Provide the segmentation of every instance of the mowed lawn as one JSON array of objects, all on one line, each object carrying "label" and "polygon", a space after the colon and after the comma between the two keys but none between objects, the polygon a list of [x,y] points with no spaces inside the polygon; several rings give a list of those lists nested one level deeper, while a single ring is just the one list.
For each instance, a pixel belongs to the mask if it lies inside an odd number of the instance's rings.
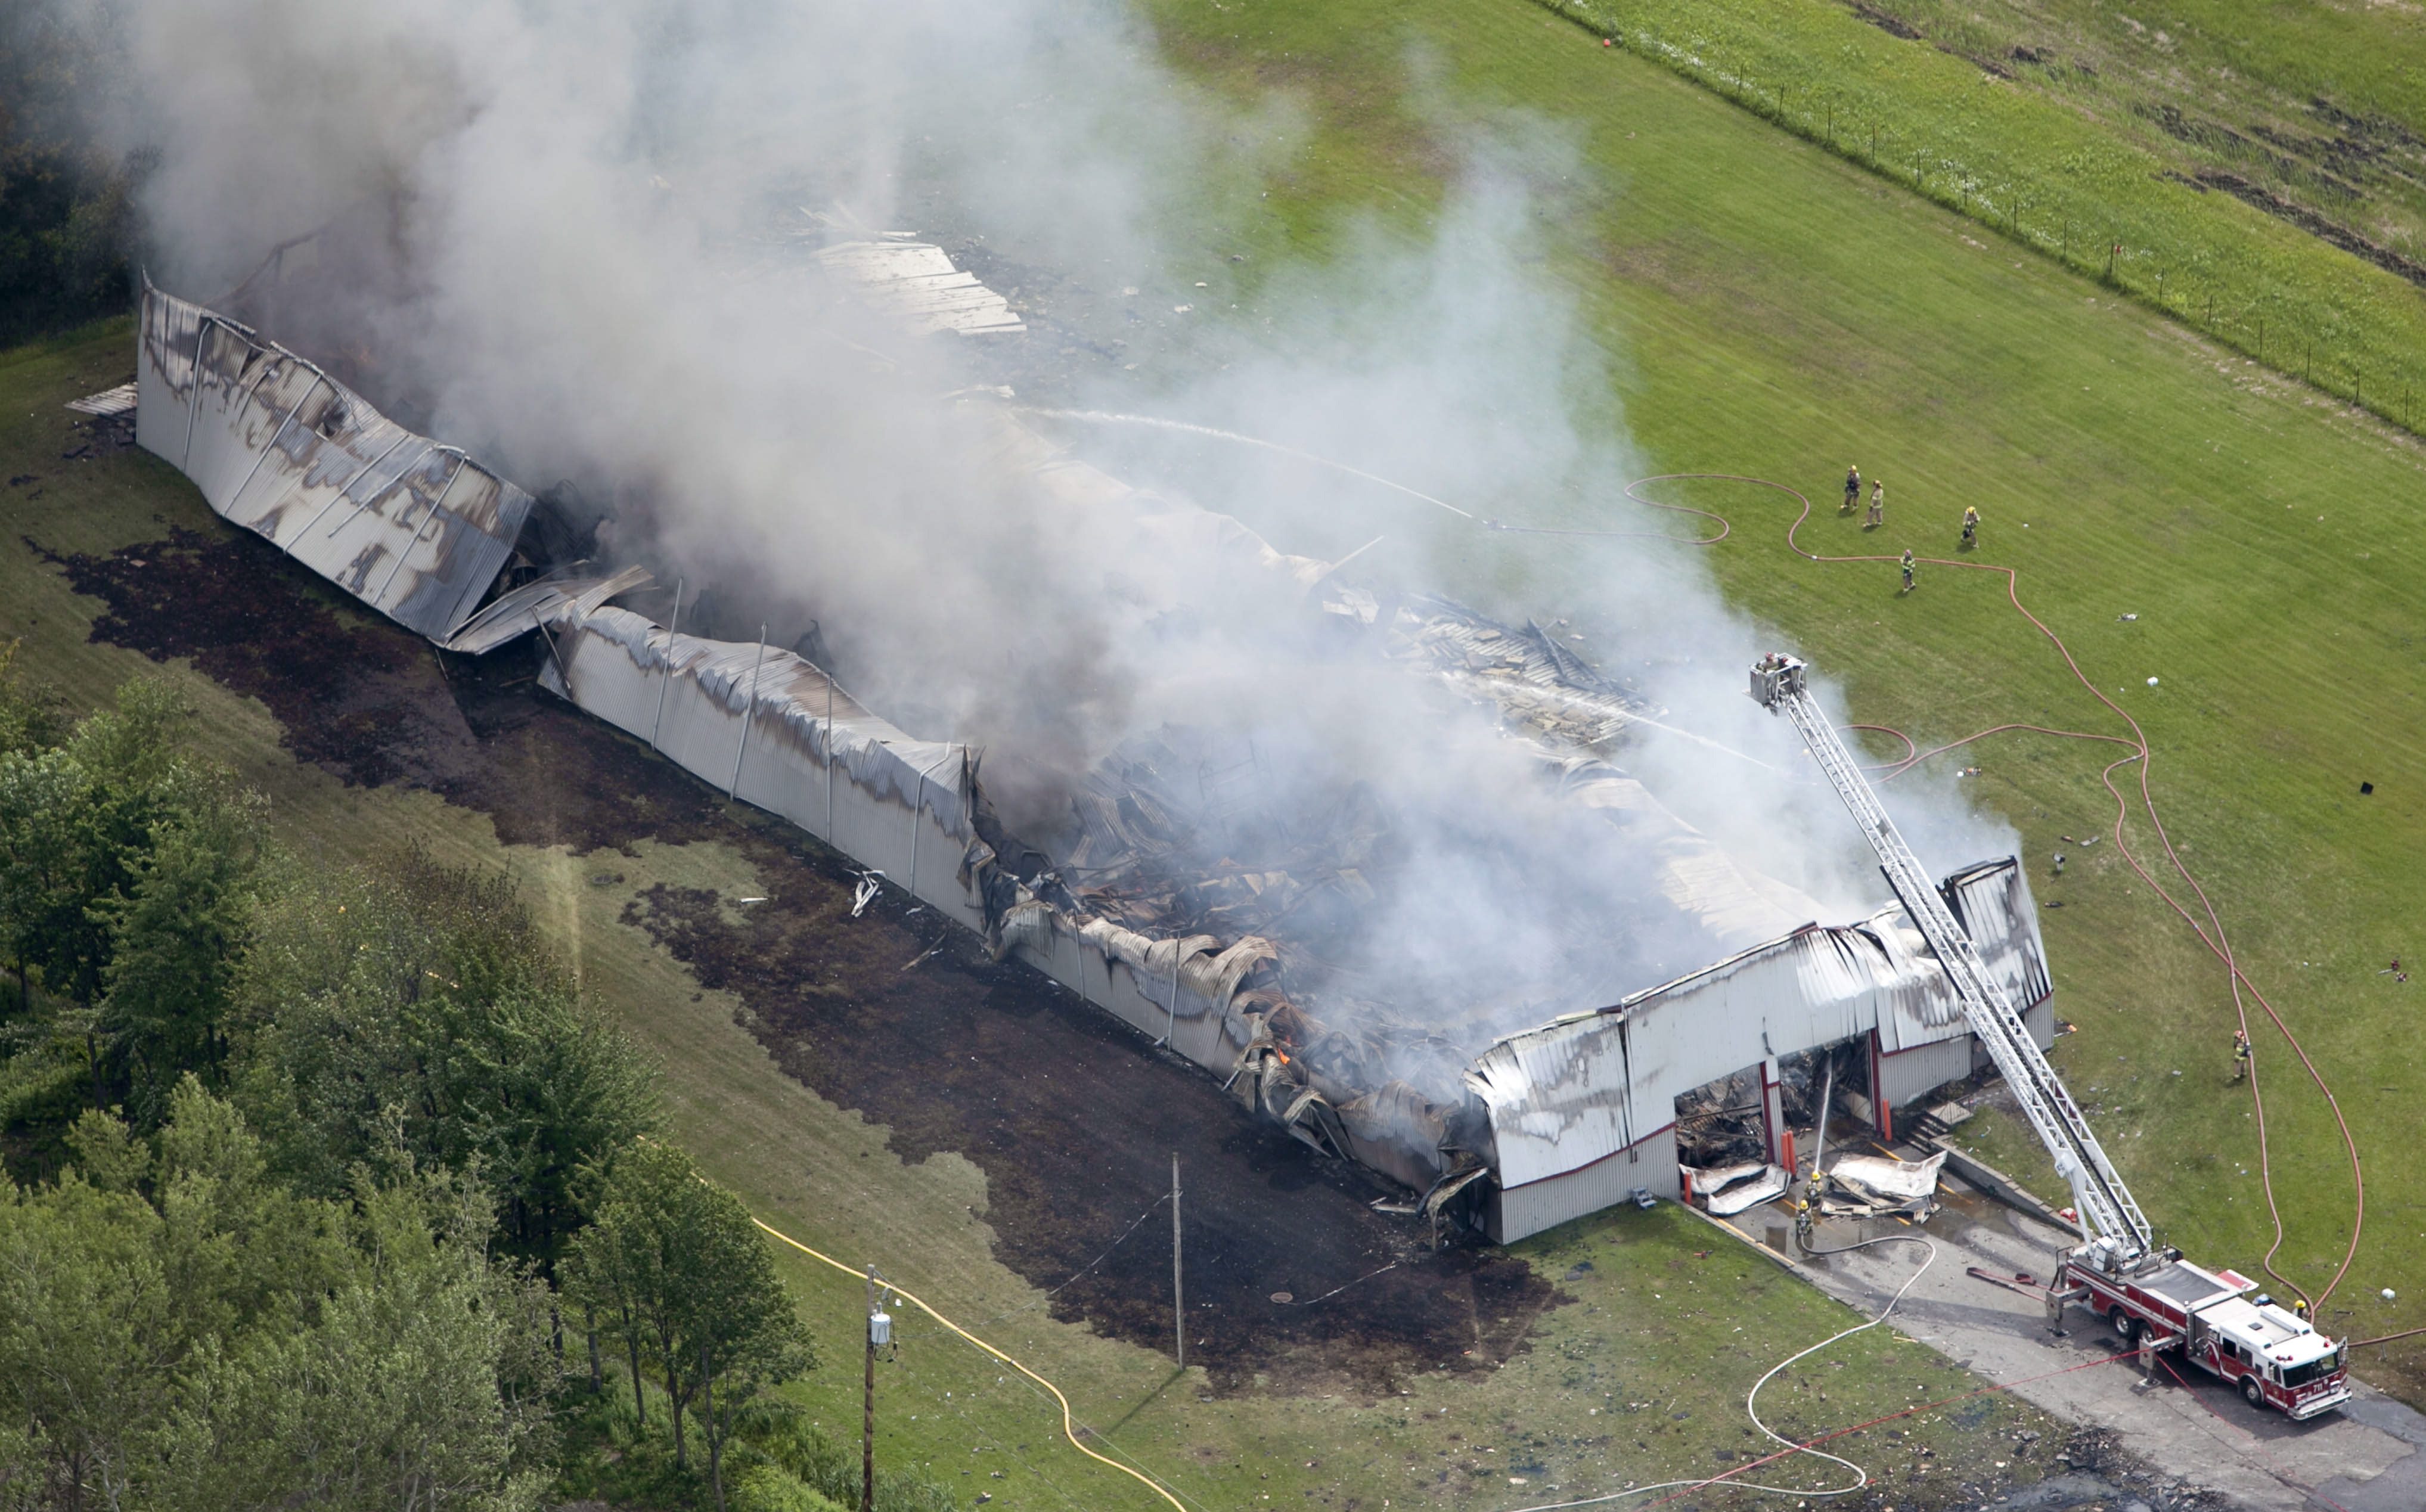
[{"label": "mowed lawn", "polygon": [[[1630,433],[1648,472],[1724,471],[1794,482],[1820,506],[1802,539],[1816,552],[1953,555],[1961,508],[1976,504],[1987,523],[1975,560],[2018,568],[2022,596],[2149,734],[2159,812],[2220,912],[2244,971],[2275,1004],[2341,1102],[2368,1165],[2365,1241],[2326,1321],[2361,1338],[2426,1321],[2426,1215],[2418,1201],[2426,985],[2380,974],[2393,958],[2426,965],[2426,682],[2418,658],[2426,456],[2415,442],[2162,322],[1524,3],[1150,6],[1166,53],[1207,87],[1244,101],[1277,87],[1299,98],[1314,133],[1270,178],[1262,248],[1321,246],[1364,215],[1420,235],[1459,135],[1416,105],[1416,92],[1478,123],[1527,111],[1569,135],[1587,171],[1558,209],[1548,275],[1573,286],[1624,374],[1607,423]],[[2226,1083],[2235,1010],[2222,965],[2103,842],[2115,811],[2097,776],[2120,747],[2001,735],[1961,758],[1982,768],[1965,789],[2024,833],[2052,961],[2062,1015],[2080,1025],[2056,1057],[2164,1236],[2196,1256],[2253,1273],[2272,1239],[2249,1096]],[[2127,736],[2007,601],[2000,575],[1928,567],[1908,599],[1887,564],[1810,566],[1787,553],[1779,494],[1697,484],[1674,494],[1728,513],[1736,532],[1706,555],[1729,597],[1847,686],[1855,718],[1900,727],[1926,745],[2014,720]],[[2313,1294],[2330,1281],[2353,1230],[2353,1185],[2331,1112],[2252,1000],[2285,1244],[2275,1263]],[[1834,502],[1847,462],[1888,480],[1888,528],[1867,536]],[[2418,1400],[2426,1397],[2426,1356],[2411,1343],[2362,1355],[2362,1373]],[[1528,546],[1496,537],[1493,553],[1531,551],[1543,578],[1560,577],[1585,545]],[[2135,815],[2125,838],[2154,872],[2163,861],[2156,835]],[[1475,576],[1506,580],[1507,559],[1476,551]],[[2012,1130],[1982,1135],[1999,1152],[2025,1149]]]}]

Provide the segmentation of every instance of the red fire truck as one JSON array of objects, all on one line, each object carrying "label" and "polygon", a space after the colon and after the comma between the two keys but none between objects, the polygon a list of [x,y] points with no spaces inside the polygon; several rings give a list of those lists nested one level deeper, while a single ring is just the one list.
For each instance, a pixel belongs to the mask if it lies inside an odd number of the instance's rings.
[{"label": "red fire truck", "polygon": [[2068,1301],[2081,1300],[2152,1359],[2169,1350],[2237,1384],[2248,1401],[2305,1420],[2350,1399],[2342,1346],[2263,1295],[2250,1298],[2254,1284],[2230,1272],[2210,1272],[2183,1262],[2178,1250],[2157,1245],[2152,1228],[2087,1123],[2083,1113],[2031,1037],[2014,1002],[1877,798],[1860,764],[1808,689],[1805,665],[1791,656],[1771,653],[1752,668],[1750,693],[1759,703],[1788,719],[1859,824],[1894,892],[1942,967],[1970,1026],[2073,1191],[2087,1242],[2063,1256],[2048,1302],[2052,1326]]},{"label": "red fire truck", "polygon": [[2119,1247],[2098,1241],[2073,1251],[2060,1263],[2050,1300],[2051,1312],[2075,1300],[2107,1320],[2126,1343],[2177,1355],[2234,1384],[2253,1406],[2276,1407],[2296,1421],[2315,1417],[2350,1400],[2343,1346],[2257,1291],[2255,1283],[2229,1270],[2211,1272],[2183,1261],[2170,1247],[2125,1263]]}]

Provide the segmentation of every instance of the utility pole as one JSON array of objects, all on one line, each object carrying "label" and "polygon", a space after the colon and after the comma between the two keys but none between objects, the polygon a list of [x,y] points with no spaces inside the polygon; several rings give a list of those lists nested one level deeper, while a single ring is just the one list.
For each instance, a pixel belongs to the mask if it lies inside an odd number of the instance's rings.
[{"label": "utility pole", "polygon": [[753,666],[740,732],[732,781],[728,785],[728,800],[737,797],[737,784],[746,752],[747,742],[753,717],[760,674],[762,668],[768,631],[766,624],[762,623],[761,635]]},{"label": "utility pole", "polygon": [[1182,1251],[1181,1201],[1182,1194],[1178,1153],[1174,1151],[1172,1157],[1172,1214],[1173,1248],[1173,1252],[1176,1357],[1177,1365],[1184,1371],[1186,1360],[1186,1324],[1184,1309]]},{"label": "utility pole", "polygon": [[878,1308],[878,1272],[872,1263],[866,1268],[866,1334],[865,1344],[863,1438],[863,1471],[860,1512],[874,1512],[873,1470],[873,1437],[875,1422],[875,1388],[877,1353],[880,1343],[889,1341],[890,1319]]}]

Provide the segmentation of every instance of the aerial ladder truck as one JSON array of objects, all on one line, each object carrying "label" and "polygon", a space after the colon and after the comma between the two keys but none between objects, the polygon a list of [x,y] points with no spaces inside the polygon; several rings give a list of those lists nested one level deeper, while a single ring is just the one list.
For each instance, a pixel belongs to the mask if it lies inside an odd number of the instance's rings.
[{"label": "aerial ladder truck", "polygon": [[1884,810],[1859,765],[1809,690],[1803,661],[1773,652],[1753,666],[1750,691],[1755,701],[1788,720],[1862,828],[1893,891],[1942,968],[1967,1021],[2075,1196],[2083,1243],[2063,1253],[2048,1293],[2049,1325],[2059,1327],[2065,1303],[2081,1302],[2147,1359],[2169,1350],[2234,1384],[2253,1406],[2275,1407],[2301,1421],[2335,1408],[2349,1399],[2343,1347],[2297,1313],[2279,1306],[2235,1272],[2203,1270],[2155,1241],[2150,1225],[2066,1088],[2027,1029],[2020,1012]]}]

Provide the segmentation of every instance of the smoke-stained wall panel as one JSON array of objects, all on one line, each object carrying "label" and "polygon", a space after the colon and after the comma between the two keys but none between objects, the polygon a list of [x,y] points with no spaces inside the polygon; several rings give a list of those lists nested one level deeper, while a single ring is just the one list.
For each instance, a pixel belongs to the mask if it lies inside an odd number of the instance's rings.
[{"label": "smoke-stained wall panel", "polygon": [[450,448],[407,431],[312,363],[205,310],[146,284],[139,330],[137,442],[191,477],[216,513],[266,538],[361,601],[440,644],[471,617],[509,559],[532,503],[529,495]]},{"label": "smoke-stained wall panel", "polygon": [[[1609,1204],[1607,1175],[1584,1175],[1674,1120],[1677,1096],[1762,1060],[1877,1034],[1883,1050],[1881,1093],[1891,1105],[1969,1072],[1973,1042],[1950,985],[1899,906],[1852,926],[1810,926],[1625,1001],[1603,1013],[1578,1015],[1498,1041],[1478,1058],[1464,1079],[1487,1111],[1499,1198],[1488,1211],[1494,1238],[1505,1244]],[[1982,958],[1997,980],[2024,987],[2025,1022],[2044,1047],[2053,1037],[2044,950],[2018,862],[2009,859],[1964,869],[1946,884],[1978,925]]]}]

